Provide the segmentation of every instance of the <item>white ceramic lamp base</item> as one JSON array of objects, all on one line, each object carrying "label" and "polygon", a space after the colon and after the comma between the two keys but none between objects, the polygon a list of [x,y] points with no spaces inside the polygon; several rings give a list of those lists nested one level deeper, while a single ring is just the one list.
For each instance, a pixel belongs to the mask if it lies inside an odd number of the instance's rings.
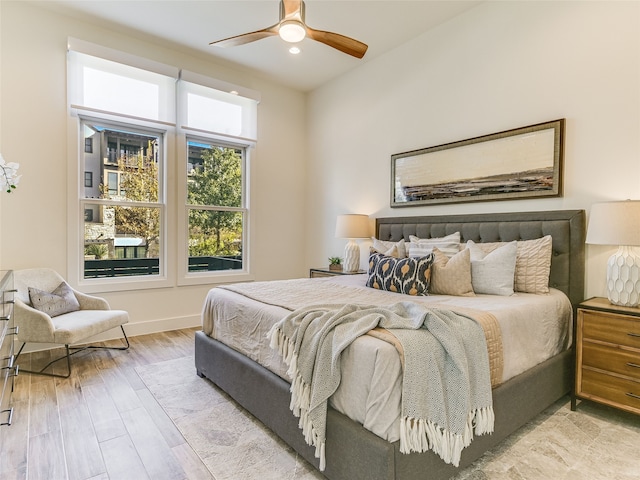
[{"label": "white ceramic lamp base", "polygon": [[622,306],[633,307],[638,306],[640,299],[640,256],[629,247],[621,246],[616,253],[609,258],[607,265],[607,293],[609,301],[613,304]]},{"label": "white ceramic lamp base", "polygon": [[360,264],[360,248],[358,244],[353,240],[349,240],[345,247],[343,271],[348,272],[354,272],[359,270]]}]

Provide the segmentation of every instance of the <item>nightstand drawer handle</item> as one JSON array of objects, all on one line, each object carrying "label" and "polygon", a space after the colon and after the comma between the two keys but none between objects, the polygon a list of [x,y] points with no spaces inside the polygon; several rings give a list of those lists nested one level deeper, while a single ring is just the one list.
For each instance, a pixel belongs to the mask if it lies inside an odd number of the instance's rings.
[{"label": "nightstand drawer handle", "polygon": [[638,364],[633,363],[631,362],[627,362],[626,365],[630,367],[636,368],[640,368],[640,365]]},{"label": "nightstand drawer handle", "polygon": [[632,394],[634,393],[627,392],[626,395],[636,399],[640,399],[640,395]]},{"label": "nightstand drawer handle", "polygon": [[628,332],[627,335],[632,337],[636,337],[640,338],[640,334],[636,333]]}]

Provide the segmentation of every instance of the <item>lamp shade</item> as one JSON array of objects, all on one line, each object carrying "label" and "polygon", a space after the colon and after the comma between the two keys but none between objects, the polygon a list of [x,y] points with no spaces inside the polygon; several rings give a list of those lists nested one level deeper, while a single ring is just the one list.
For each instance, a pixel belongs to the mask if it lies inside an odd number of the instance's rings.
[{"label": "lamp shade", "polygon": [[640,301],[640,257],[632,247],[640,245],[640,201],[628,200],[598,203],[592,206],[586,240],[589,244],[612,245],[618,245],[618,251],[609,258],[607,264],[607,275],[606,286],[608,299],[612,304],[633,307],[637,306]]},{"label": "lamp shade", "polygon": [[348,238],[352,239],[361,238],[369,238],[369,218],[367,215],[357,214],[345,214],[343,215],[338,215],[336,225],[336,231],[335,236],[338,238]]},{"label": "lamp shade", "polygon": [[628,200],[624,201],[615,201],[592,204],[586,239],[586,243],[591,244],[625,246],[640,246],[640,201],[636,200]]}]

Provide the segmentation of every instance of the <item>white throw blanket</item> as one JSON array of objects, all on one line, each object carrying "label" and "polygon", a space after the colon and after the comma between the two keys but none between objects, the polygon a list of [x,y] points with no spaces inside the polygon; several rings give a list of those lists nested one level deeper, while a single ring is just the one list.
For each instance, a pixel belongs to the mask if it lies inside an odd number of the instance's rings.
[{"label": "white throw blanket", "polygon": [[315,456],[320,459],[320,471],[325,469],[325,444],[327,401],[340,384],[340,359],[342,351],[357,338],[377,326],[390,330],[398,339],[403,347],[405,366],[403,382],[400,449],[402,453],[433,451],[446,462],[458,467],[462,449],[470,444],[474,434],[492,433],[494,421],[488,354],[483,329],[471,318],[449,311],[430,308],[410,302],[400,302],[387,307],[348,304],[344,305],[316,305],[298,309],[273,326],[269,333],[270,345],[280,353],[289,368],[287,373],[292,378],[290,410],[300,419],[299,423],[308,444],[316,447]]}]

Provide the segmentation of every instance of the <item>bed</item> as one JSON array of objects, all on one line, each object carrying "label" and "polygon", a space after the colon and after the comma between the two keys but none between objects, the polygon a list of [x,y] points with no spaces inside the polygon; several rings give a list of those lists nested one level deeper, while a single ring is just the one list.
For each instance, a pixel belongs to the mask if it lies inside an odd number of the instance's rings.
[{"label": "bed", "polygon": [[[459,469],[466,467],[571,390],[573,379],[573,354],[571,348],[564,348],[560,352],[524,371],[511,376],[492,391],[496,427],[491,435],[476,436],[468,447],[463,450],[458,469],[431,452],[404,454],[400,452],[399,441],[387,441],[331,406],[327,412],[326,442],[327,465],[323,473],[329,479],[440,479],[453,477]],[[394,242],[414,236],[421,238],[441,237],[460,232],[462,242],[472,241],[478,243],[525,241],[550,235],[552,239],[552,254],[548,287],[565,295],[574,314],[576,305],[583,300],[584,284],[584,249],[585,215],[583,210],[564,210],[560,211],[381,218],[376,220],[376,238]],[[290,411],[290,384],[270,362],[278,362],[273,359],[251,358],[240,352],[232,341],[218,340],[209,335],[210,328],[203,328],[195,337],[195,362],[198,375],[215,383],[318,469],[319,464],[312,447],[307,445],[298,425],[298,420]],[[240,315],[249,311],[240,305],[236,312]],[[278,306],[271,305],[267,307],[278,310]],[[203,325],[208,321],[203,315]]]}]

